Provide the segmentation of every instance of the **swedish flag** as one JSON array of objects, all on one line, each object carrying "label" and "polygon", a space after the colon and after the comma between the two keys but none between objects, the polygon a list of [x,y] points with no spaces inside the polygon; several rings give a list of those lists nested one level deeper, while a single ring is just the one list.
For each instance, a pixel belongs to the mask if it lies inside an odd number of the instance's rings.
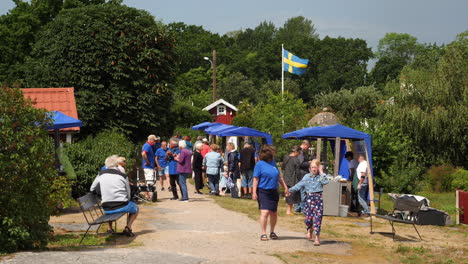
[{"label": "swedish flag", "polygon": [[297,75],[301,75],[304,74],[308,65],[309,60],[300,58],[296,56],[284,49],[283,50],[283,57],[284,71],[286,71]]}]

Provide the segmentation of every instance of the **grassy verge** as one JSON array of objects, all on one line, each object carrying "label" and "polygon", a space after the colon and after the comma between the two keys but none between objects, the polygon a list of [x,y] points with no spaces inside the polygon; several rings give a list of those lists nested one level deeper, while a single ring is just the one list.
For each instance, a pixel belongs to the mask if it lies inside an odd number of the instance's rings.
[{"label": "grassy verge", "polygon": [[[360,218],[343,218],[326,216],[322,228],[323,239],[334,240],[352,244],[351,256],[339,256],[328,254],[318,254],[314,252],[295,252],[276,255],[283,263],[309,263],[326,261],[332,263],[412,263],[416,264],[421,263],[447,264],[456,263],[468,263],[464,255],[467,249],[459,244],[468,237],[467,229],[461,226],[457,227],[457,230],[445,227],[427,226],[417,227],[424,230],[421,236],[428,241],[412,244],[392,241],[391,237],[383,237],[379,235],[369,235],[369,228],[364,225],[370,221]],[[259,217],[258,205],[256,201],[248,199],[235,199],[222,197],[214,197],[215,202],[222,207],[229,210],[245,214],[250,218],[257,221]],[[417,193],[426,197],[431,201],[431,206],[449,212],[452,216],[455,212],[454,207],[455,197],[450,193],[435,194],[429,193]],[[280,225],[294,231],[305,232],[302,215],[290,216],[285,216],[286,206],[282,198],[278,207],[279,221]],[[390,212],[393,208],[393,202],[387,194],[382,194],[382,209]],[[414,231],[411,226],[403,225],[397,225],[398,235],[411,236]],[[389,229],[388,223],[384,221],[374,223],[377,229],[385,231]],[[431,232],[436,232],[437,236],[433,238]]]},{"label": "grassy verge", "polygon": [[76,250],[80,249],[84,246],[92,246],[96,247],[103,246],[115,245],[118,235],[104,235],[88,234],[84,239],[80,246],[79,242],[82,238],[83,234],[56,234],[51,237],[48,244],[48,248],[52,250]]}]

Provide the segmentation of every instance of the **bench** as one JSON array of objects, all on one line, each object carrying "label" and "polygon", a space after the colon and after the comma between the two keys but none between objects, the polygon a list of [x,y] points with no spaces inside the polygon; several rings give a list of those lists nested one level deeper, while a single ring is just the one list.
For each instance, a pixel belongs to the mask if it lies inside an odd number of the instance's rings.
[{"label": "bench", "polygon": [[100,205],[98,198],[92,193],[89,193],[84,196],[78,198],[77,200],[79,204],[88,225],[88,229],[86,231],[79,244],[81,244],[87,234],[92,226],[99,225],[95,233],[98,233],[100,226],[104,223],[111,222],[115,222],[115,230],[117,230],[117,220],[127,213],[120,213],[105,215],[102,208]]}]

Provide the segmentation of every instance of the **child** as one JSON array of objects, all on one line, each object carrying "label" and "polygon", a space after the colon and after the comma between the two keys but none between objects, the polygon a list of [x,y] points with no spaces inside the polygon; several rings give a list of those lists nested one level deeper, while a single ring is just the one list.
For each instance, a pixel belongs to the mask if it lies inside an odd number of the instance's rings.
[{"label": "child", "polygon": [[323,198],[322,193],[323,189],[323,185],[328,184],[329,182],[326,176],[323,172],[323,169],[318,160],[315,159],[310,162],[310,173],[306,174],[301,181],[288,190],[290,191],[285,195],[289,196],[294,192],[303,191],[307,194],[304,201],[305,205],[304,213],[305,217],[304,223],[307,225],[307,234],[306,236],[308,240],[312,240],[312,228],[316,236],[315,237],[314,246],[320,246],[320,237],[319,239],[320,232],[323,213]]}]

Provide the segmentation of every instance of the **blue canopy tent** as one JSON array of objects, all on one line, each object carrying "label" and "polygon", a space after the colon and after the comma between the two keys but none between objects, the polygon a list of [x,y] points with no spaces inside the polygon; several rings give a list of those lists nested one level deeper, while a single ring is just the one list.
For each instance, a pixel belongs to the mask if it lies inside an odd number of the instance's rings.
[{"label": "blue canopy tent", "polygon": [[229,125],[223,124],[219,124],[221,125],[212,126],[205,129],[205,132],[212,135],[220,136],[219,133],[224,130],[229,129],[236,128],[236,126]]},{"label": "blue canopy tent", "polygon": [[79,120],[64,114],[62,112],[58,111],[52,111],[47,114],[52,119],[53,123],[52,125],[47,126],[47,130],[54,130],[54,139],[55,147],[56,165],[58,169],[60,166],[58,159],[57,152],[57,150],[59,146],[59,129],[75,127],[82,127],[82,121]]},{"label": "blue canopy tent", "polygon": [[53,120],[53,124],[47,127],[48,130],[56,130],[64,128],[78,127],[82,127],[82,121],[79,120],[64,114],[62,112],[58,111],[51,111],[53,112],[49,112],[49,117]]},{"label": "blue canopy tent", "polygon": [[213,122],[204,122],[199,124],[191,127],[192,130],[204,130],[209,127],[220,125],[221,125],[221,123],[215,122],[211,123]]},{"label": "blue canopy tent", "polygon": [[372,212],[375,212],[373,201],[373,172],[371,140],[371,136],[368,134],[339,124],[335,125],[320,127],[310,127],[287,133],[282,136],[283,139],[311,139],[313,140],[321,138],[329,139],[332,138],[335,140],[331,140],[332,149],[334,149],[334,154],[339,153],[338,155],[335,155],[335,169],[334,171],[335,175],[349,175],[348,168],[348,163],[344,157],[346,151],[346,146],[342,139],[363,140],[365,148],[368,163],[369,187],[371,206]]},{"label": "blue canopy tent", "polygon": [[226,129],[219,132],[219,136],[245,136],[258,137],[265,138],[267,144],[273,144],[272,137],[270,134],[263,132],[247,127],[233,127],[235,128]]}]

